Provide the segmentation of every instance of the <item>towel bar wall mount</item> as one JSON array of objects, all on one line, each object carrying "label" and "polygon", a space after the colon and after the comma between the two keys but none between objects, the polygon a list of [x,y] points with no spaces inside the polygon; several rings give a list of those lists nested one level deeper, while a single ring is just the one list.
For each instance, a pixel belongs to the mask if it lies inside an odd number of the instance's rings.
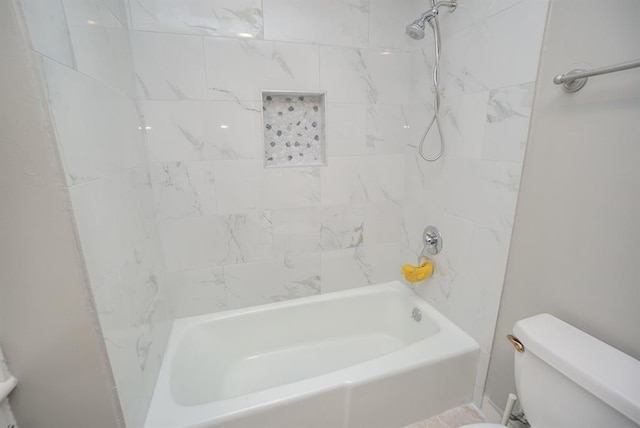
[{"label": "towel bar wall mount", "polygon": [[584,87],[587,81],[588,77],[600,75],[640,67],[640,60],[630,62],[588,70],[578,69],[571,70],[567,73],[558,75],[554,77],[553,81],[555,84],[562,85],[563,90],[566,92],[575,92]]}]

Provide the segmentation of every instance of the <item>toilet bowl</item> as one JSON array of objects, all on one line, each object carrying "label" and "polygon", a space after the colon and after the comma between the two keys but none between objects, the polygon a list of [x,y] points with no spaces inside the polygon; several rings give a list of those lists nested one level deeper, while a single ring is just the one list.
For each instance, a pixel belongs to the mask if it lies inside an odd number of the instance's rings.
[{"label": "toilet bowl", "polygon": [[[516,387],[522,408],[532,428],[567,427],[596,428],[608,427],[623,428],[640,428],[640,361],[614,348],[578,329],[548,314],[540,314],[517,322],[514,327],[515,336],[510,339],[516,348],[514,355]],[[471,424],[462,428],[499,428],[505,426],[497,424]]]}]

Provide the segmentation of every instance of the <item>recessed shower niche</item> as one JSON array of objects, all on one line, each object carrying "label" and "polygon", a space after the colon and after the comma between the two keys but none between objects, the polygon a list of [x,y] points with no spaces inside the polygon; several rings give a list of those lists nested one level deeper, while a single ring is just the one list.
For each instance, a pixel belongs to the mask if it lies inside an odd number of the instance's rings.
[{"label": "recessed shower niche", "polygon": [[326,133],[325,94],[318,92],[302,92],[262,91],[262,107],[265,153],[265,167],[303,166],[325,165],[326,153]]}]

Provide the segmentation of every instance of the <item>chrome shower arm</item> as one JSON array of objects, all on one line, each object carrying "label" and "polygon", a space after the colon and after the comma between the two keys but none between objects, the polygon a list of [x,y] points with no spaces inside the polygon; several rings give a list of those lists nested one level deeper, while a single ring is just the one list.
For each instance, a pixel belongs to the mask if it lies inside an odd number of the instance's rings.
[{"label": "chrome shower arm", "polygon": [[450,12],[453,12],[457,6],[457,0],[453,0],[451,1],[443,1],[437,2],[434,6],[434,8],[438,9],[441,7],[446,6],[450,8]]},{"label": "chrome shower arm", "polygon": [[449,7],[449,11],[452,12],[456,9],[457,5],[457,0],[447,1],[444,0],[439,2],[433,4],[433,5],[430,9],[423,13],[417,21],[421,22],[422,24],[426,21],[429,21],[434,18],[438,14],[441,7]]}]

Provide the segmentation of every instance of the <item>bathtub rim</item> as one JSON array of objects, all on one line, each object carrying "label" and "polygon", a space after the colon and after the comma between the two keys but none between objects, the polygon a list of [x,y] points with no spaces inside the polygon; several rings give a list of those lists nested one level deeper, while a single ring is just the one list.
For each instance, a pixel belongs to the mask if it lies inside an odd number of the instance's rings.
[{"label": "bathtub rim", "polygon": [[[434,313],[441,316],[443,321],[452,322],[445,317],[407,286],[398,281],[389,281],[384,283],[359,287],[325,294],[321,294],[286,300],[248,307],[233,309],[214,313],[183,317],[174,320],[170,336],[181,334],[182,335],[194,326],[206,322],[210,322],[222,319],[230,319],[251,314],[256,314],[281,309],[343,299],[360,295],[382,293],[391,291],[400,295],[409,295],[414,301],[416,297],[421,300],[417,303],[426,303],[434,312],[426,312],[430,315]],[[434,316],[434,320],[439,325],[438,319]],[[398,285],[402,285],[401,289]]]}]

